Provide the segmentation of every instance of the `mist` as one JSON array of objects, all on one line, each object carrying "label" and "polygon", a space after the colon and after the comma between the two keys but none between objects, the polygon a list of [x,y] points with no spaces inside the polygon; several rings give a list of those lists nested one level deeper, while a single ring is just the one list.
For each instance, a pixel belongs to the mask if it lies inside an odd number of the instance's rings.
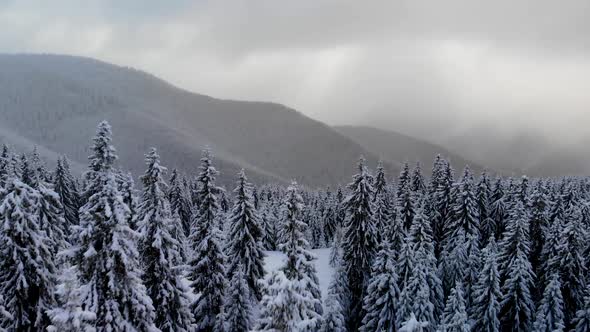
[{"label": "mist", "polygon": [[274,1],[177,1],[163,7],[159,1],[126,1],[124,7],[113,1],[90,1],[84,6],[75,6],[75,1],[65,1],[56,6],[29,1],[0,1],[0,24],[12,27],[0,33],[3,51],[11,53],[29,52],[64,53],[88,56],[149,71],[185,89],[221,98],[278,102],[332,125],[351,124],[370,125],[426,139],[456,150],[462,149],[469,158],[492,163],[486,156],[495,155],[506,160],[498,163],[499,167],[525,168],[547,153],[566,148],[577,151],[588,139],[586,125],[590,119],[588,87],[590,83],[590,19],[590,2],[583,0],[561,1],[497,1],[484,3],[462,0],[440,2],[424,1],[377,1],[368,6],[362,2],[325,0],[282,3]]}]

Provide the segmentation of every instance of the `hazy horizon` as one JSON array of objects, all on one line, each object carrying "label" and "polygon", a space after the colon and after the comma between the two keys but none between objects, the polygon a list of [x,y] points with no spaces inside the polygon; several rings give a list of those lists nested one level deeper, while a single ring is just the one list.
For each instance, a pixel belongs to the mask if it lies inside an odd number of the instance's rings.
[{"label": "hazy horizon", "polygon": [[582,0],[559,3],[551,1],[500,1],[481,3],[459,0],[436,3],[424,1],[378,1],[369,6],[360,2],[327,0],[284,3],[269,1],[238,2],[222,1],[177,1],[164,5],[156,1],[126,1],[123,5],[113,1],[90,1],[83,7],[69,0],[58,5],[31,1],[0,1],[0,23],[12,27],[0,33],[4,53],[54,53],[86,56],[150,72],[184,89],[220,98],[278,102],[331,125],[371,125],[426,139],[473,155],[478,153],[474,147],[460,145],[465,136],[499,149],[513,141],[538,139],[550,147],[581,146],[589,139],[584,125],[590,120],[590,95],[586,91],[590,83],[590,40],[583,31],[590,31],[590,22],[584,14],[590,10],[590,3]]}]

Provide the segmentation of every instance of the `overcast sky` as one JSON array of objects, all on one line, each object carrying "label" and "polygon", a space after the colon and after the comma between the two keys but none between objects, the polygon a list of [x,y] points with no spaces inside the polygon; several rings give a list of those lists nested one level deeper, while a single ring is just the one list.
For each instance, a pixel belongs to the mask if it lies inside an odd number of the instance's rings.
[{"label": "overcast sky", "polygon": [[505,133],[529,130],[548,133],[565,141],[586,135],[590,117],[590,0],[549,1],[541,0],[511,1],[435,0],[377,1],[310,0],[294,1],[228,1],[62,0],[54,1],[0,0],[0,50],[4,52],[42,52],[84,55],[145,70],[189,90],[222,98],[275,101],[285,104],[313,117],[332,124],[368,123],[430,138],[485,128]]}]

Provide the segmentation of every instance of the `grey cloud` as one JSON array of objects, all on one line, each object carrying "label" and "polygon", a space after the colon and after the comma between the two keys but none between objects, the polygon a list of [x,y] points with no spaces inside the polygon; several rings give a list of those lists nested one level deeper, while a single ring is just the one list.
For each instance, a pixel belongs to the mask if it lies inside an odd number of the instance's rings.
[{"label": "grey cloud", "polygon": [[356,123],[376,125],[460,147],[457,137],[476,132],[486,139],[503,144],[510,136],[529,132],[547,137],[562,144],[582,141],[586,135],[585,123],[590,120],[588,88],[590,84],[590,0],[554,1],[550,0],[488,1],[451,0],[443,1],[411,0],[385,1],[322,0],[316,1],[228,0],[172,1],[85,1],[83,5],[71,0],[56,2],[0,0],[0,24],[12,28],[0,30],[0,44],[5,52],[47,52],[80,54],[146,70],[187,89],[220,97],[281,102],[319,119],[333,124]]}]

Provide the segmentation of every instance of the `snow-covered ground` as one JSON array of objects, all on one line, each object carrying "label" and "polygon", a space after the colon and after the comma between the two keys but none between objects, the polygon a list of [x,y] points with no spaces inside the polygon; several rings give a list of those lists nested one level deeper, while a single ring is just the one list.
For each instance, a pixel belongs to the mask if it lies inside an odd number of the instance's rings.
[{"label": "snow-covered ground", "polygon": [[[326,298],[328,288],[333,272],[333,268],[329,265],[330,248],[323,249],[316,249],[311,251],[316,255],[317,259],[315,262],[319,281],[319,285],[322,293],[322,301]],[[285,256],[282,252],[276,251],[266,251],[265,265],[266,275],[268,276],[273,271],[277,270],[284,265]]]}]

